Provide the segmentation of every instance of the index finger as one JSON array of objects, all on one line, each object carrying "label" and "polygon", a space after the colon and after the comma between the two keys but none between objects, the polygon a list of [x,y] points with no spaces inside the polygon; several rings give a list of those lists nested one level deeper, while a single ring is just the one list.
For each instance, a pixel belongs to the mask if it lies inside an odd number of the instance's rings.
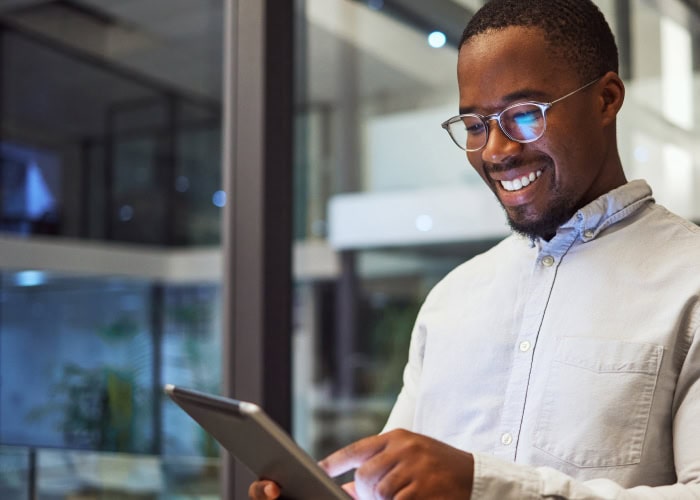
[{"label": "index finger", "polygon": [[361,439],[333,453],[319,462],[320,467],[324,469],[329,476],[334,477],[358,467],[385,448],[386,444],[384,435],[376,435]]}]

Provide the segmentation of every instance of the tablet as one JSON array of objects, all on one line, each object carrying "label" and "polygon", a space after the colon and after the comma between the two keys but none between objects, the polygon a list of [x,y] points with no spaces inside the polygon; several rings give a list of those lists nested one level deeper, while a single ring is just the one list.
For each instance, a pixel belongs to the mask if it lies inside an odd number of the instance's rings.
[{"label": "tablet", "polygon": [[166,394],[219,442],[228,451],[258,477],[273,480],[282,487],[284,497],[292,499],[350,499],[351,497],[327,475],[307,453],[299,447],[285,431],[280,427],[257,405],[250,403],[204,393],[167,384],[165,388]]}]

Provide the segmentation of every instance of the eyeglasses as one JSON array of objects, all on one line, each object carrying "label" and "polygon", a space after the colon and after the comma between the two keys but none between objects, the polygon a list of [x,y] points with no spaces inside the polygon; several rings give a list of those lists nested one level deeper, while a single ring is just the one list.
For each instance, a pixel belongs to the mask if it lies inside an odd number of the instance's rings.
[{"label": "eyeglasses", "polygon": [[474,113],[463,114],[450,118],[441,124],[458,147],[468,152],[478,151],[487,145],[489,130],[488,121],[496,120],[501,130],[510,140],[520,143],[528,143],[536,141],[544,135],[546,128],[546,111],[555,104],[583,90],[597,82],[600,78],[596,79],[573,91],[549,103],[531,101],[517,103],[509,106],[500,112],[486,116]]}]

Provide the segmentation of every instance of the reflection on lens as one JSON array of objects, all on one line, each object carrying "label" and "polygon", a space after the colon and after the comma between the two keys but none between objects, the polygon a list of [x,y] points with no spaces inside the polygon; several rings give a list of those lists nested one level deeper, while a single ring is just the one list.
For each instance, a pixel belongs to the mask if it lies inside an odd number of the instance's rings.
[{"label": "reflection on lens", "polygon": [[521,141],[533,141],[541,137],[544,131],[544,117],[541,108],[535,105],[529,104],[523,104],[514,106],[506,111],[501,118],[501,122],[505,127],[512,138]]}]

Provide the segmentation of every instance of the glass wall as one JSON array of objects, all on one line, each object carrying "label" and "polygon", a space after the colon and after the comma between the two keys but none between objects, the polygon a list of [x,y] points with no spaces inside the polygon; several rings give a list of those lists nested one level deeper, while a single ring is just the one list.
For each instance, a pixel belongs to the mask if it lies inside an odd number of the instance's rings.
[{"label": "glass wall", "polygon": [[[497,202],[439,125],[443,120],[457,113],[456,48],[462,30],[472,13],[484,3],[479,0],[449,0],[430,2],[399,0],[368,1],[304,0],[303,8],[304,43],[298,47],[298,60],[304,61],[297,125],[299,168],[306,182],[296,189],[301,240],[323,242],[338,258],[334,277],[301,284],[296,297],[315,314],[297,323],[296,363],[306,368],[297,370],[295,407],[297,436],[314,456],[320,456],[352,440],[381,429],[400,386],[413,319],[428,290],[453,267],[494,244],[509,232]],[[691,220],[700,221],[700,133],[697,125],[700,95],[700,13],[681,1],[660,2],[599,0],[600,5],[618,39],[627,97],[618,125],[621,153],[628,178],[646,178],[653,187],[657,201]]]},{"label": "glass wall", "polygon": [[[451,1],[431,2],[429,9],[421,2],[356,2],[309,0],[303,1],[303,46],[298,47],[298,59],[305,62],[297,123],[299,170],[305,173],[305,197],[297,196],[297,203],[304,203],[303,220],[298,222],[300,240],[322,242],[338,257],[333,276],[300,285],[297,296],[314,315],[296,323],[295,363],[306,368],[295,372],[295,436],[317,458],[353,440],[381,429],[399,389],[413,321],[427,291],[454,266],[494,244],[508,232],[498,210],[483,220],[471,221],[480,212],[488,212],[489,194],[476,173],[466,166],[465,157],[451,145],[439,124],[456,111],[456,47],[464,25],[473,11],[470,6]],[[429,44],[429,33],[440,30],[445,38]]]},{"label": "glass wall", "polygon": [[163,396],[162,384],[173,383],[218,393],[221,379],[220,219],[225,200],[221,186],[222,0],[58,1],[13,0],[0,5],[0,498],[202,498],[219,496],[219,449],[209,436]]}]

